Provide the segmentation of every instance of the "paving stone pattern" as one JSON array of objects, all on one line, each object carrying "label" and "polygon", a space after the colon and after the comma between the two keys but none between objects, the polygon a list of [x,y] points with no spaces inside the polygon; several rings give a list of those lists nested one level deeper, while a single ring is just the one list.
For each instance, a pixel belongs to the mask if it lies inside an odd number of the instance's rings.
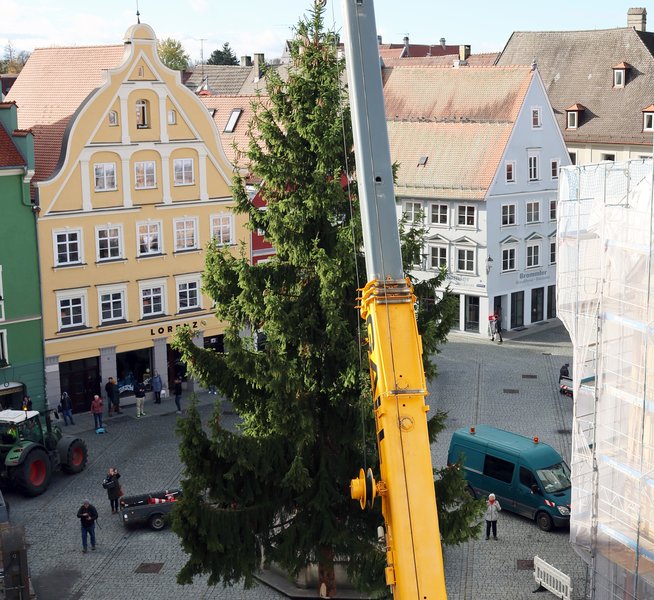
[{"label": "paving stone pattern", "polygon": [[[111,515],[109,502],[101,484],[108,467],[117,466],[126,494],[155,491],[178,484],[183,470],[178,455],[173,401],[167,397],[159,407],[146,402],[147,417],[136,420],[134,407],[125,407],[125,415],[106,419],[107,435],[94,434],[91,415],[76,415],[76,425],[64,428],[67,433],[77,433],[86,440],[90,451],[90,466],[76,477],[55,473],[50,489],[38,498],[26,499],[9,491],[6,495],[11,505],[11,520],[26,525],[31,575],[39,600],[157,600],[190,599],[275,600],[285,596],[263,585],[247,591],[240,587],[207,586],[206,578],[198,578],[192,586],[178,586],[174,578],[186,559],[177,537],[169,528],[159,533],[145,529],[125,530],[118,515]],[[571,410],[570,399],[557,394],[558,369],[563,362],[570,362],[571,346],[563,327],[533,328],[519,335],[509,332],[502,345],[463,334],[451,334],[450,341],[436,358],[440,376],[431,386],[429,401],[432,410],[448,410],[447,428],[431,449],[435,465],[444,465],[452,430],[483,422],[527,435],[536,435],[553,446],[569,461]],[[443,550],[449,600],[527,600],[536,588],[531,570],[518,570],[518,560],[531,560],[536,554],[573,577],[574,600],[584,599],[586,569],[568,544],[568,531],[541,532],[534,523],[503,511],[499,519],[497,541],[483,539]],[[80,528],[76,513],[84,497],[88,497],[100,512],[96,552],[81,553]],[[214,396],[200,394],[201,414],[210,417]],[[144,563],[163,563],[158,573],[135,572]],[[517,394],[504,394],[504,388],[519,390]],[[536,379],[524,379],[522,374],[536,374]],[[226,413],[225,422],[236,418]]]}]

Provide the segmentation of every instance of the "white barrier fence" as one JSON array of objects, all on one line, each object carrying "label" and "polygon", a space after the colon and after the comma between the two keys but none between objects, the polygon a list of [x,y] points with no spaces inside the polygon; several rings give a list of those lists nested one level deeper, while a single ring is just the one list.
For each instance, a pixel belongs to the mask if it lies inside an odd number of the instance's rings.
[{"label": "white barrier fence", "polygon": [[571,578],[567,575],[550,565],[542,559],[535,555],[534,560],[534,578],[537,584],[551,592],[562,600],[571,600],[572,591]]}]

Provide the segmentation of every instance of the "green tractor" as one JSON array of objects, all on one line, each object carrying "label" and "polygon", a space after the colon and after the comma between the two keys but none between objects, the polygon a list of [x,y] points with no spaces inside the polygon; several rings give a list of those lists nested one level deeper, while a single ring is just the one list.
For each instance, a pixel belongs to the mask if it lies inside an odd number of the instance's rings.
[{"label": "green tractor", "polygon": [[28,496],[38,496],[47,490],[54,469],[59,468],[68,473],[75,474],[81,472],[86,466],[88,458],[87,446],[83,440],[75,437],[63,435],[60,428],[52,424],[49,411],[45,413],[45,430],[43,429],[39,411],[3,410],[0,414],[0,475],[14,484],[19,491]]}]

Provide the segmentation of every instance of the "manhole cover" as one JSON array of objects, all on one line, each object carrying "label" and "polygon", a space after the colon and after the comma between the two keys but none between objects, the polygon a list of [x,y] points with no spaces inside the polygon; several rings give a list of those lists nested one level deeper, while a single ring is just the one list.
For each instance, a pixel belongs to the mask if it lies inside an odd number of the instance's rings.
[{"label": "manhole cover", "polygon": [[553,354],[550,352],[543,352],[542,355],[546,356],[550,356]]},{"label": "manhole cover", "polygon": [[558,428],[557,433],[562,434],[571,434],[571,429],[567,429],[563,428],[565,429],[559,429]]},{"label": "manhole cover", "polygon": [[522,378],[525,379],[537,379],[537,375],[533,374],[522,374]]},{"label": "manhole cover", "polygon": [[532,570],[534,567],[534,560],[532,559],[517,559],[517,570]]},{"label": "manhole cover", "polygon": [[518,394],[520,390],[516,389],[505,389],[502,391],[506,394]]},{"label": "manhole cover", "polygon": [[163,566],[163,563],[142,563],[136,568],[135,573],[159,573]]}]

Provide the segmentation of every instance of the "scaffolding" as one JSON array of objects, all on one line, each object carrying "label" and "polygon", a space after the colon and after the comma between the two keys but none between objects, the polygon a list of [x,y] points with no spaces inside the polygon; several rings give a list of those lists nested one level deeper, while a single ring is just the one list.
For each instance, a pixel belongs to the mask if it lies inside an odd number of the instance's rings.
[{"label": "scaffolding", "polygon": [[654,293],[654,237],[653,166],[651,158],[618,163],[563,167],[560,180],[557,234],[557,312],[571,335],[573,350],[572,505],[570,539],[575,549],[589,566],[591,597],[595,600],[642,600],[654,598]]}]

